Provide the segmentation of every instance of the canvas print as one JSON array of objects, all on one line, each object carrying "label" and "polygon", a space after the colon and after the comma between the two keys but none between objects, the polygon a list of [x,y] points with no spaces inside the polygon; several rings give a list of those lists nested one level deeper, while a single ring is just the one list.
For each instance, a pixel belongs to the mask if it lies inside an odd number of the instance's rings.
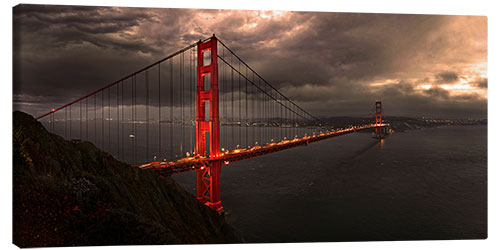
[{"label": "canvas print", "polygon": [[20,4],[13,8],[13,243],[19,247],[255,243],[487,239],[487,104],[488,100],[487,49],[487,16],[480,16],[204,9],[146,8]]}]

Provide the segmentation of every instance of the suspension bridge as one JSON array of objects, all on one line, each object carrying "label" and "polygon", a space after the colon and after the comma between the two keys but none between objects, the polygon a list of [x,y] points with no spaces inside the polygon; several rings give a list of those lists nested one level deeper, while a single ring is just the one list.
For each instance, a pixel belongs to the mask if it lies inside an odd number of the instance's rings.
[{"label": "suspension bridge", "polygon": [[219,212],[223,209],[220,197],[220,184],[221,166],[233,162],[252,158],[363,130],[374,130],[376,138],[381,138],[389,124],[382,122],[382,105],[380,101],[375,102],[375,123],[352,126],[344,128],[335,128],[303,109],[268,82],[215,36],[196,42],[152,64],[78,99],[36,117],[51,132],[76,142],[86,140],[120,160],[142,169],[151,169],[164,176],[189,171],[196,171],[197,185],[196,189],[197,197],[201,202]]}]

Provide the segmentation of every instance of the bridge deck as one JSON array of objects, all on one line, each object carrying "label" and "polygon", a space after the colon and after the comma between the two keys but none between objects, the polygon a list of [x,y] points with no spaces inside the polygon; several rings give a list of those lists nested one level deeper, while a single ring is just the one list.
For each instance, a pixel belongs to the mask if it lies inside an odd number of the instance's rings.
[{"label": "bridge deck", "polygon": [[216,157],[209,158],[207,157],[198,157],[200,156],[182,158],[174,161],[156,161],[148,163],[132,165],[144,169],[152,169],[164,175],[169,175],[183,172],[192,171],[198,169],[202,169],[211,162],[220,161],[226,164],[259,156],[264,155],[283,150],[319,141],[333,137],[339,136],[363,130],[389,126],[389,124],[382,124],[378,127],[375,123],[370,125],[360,126],[337,130],[310,136],[305,136],[301,138],[296,138],[289,140],[284,140],[279,142],[275,142],[260,146],[256,146],[249,148],[229,150],[222,152]]}]

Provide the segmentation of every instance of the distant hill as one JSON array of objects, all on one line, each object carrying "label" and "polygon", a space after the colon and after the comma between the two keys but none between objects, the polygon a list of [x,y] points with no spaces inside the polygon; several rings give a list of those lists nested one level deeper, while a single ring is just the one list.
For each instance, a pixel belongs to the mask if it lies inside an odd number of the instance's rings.
[{"label": "distant hill", "polygon": [[[401,132],[406,130],[419,129],[423,128],[432,127],[452,125],[487,125],[487,119],[438,119],[406,117],[388,116],[383,116],[383,121],[389,123],[391,129]],[[342,128],[359,125],[362,125],[375,122],[375,117],[354,117],[340,116],[338,117],[328,117],[322,119],[330,126],[337,128]]]},{"label": "distant hill", "polygon": [[150,170],[140,170],[118,161],[89,142],[70,142],[57,135],[51,134],[31,116],[21,112],[13,113],[13,243],[20,247],[84,246],[99,245],[121,245],[205,243],[242,243],[242,238],[230,225],[225,222],[224,217],[198,202],[195,197],[184,190],[169,177],[162,177]]}]

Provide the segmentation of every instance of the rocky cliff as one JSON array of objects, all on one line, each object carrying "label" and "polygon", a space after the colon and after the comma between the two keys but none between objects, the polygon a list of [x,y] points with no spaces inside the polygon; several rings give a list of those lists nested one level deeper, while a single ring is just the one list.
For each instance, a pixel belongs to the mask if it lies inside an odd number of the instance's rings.
[{"label": "rocky cliff", "polygon": [[108,154],[97,149],[93,144],[86,142],[70,142],[57,135],[51,134],[38,122],[23,112],[13,112],[13,243],[20,247],[77,246],[102,245],[212,243],[238,243],[243,241],[236,231],[224,221],[224,217],[198,202],[195,197],[184,190],[170,178],[160,176],[149,170],[140,170],[118,161]]}]

